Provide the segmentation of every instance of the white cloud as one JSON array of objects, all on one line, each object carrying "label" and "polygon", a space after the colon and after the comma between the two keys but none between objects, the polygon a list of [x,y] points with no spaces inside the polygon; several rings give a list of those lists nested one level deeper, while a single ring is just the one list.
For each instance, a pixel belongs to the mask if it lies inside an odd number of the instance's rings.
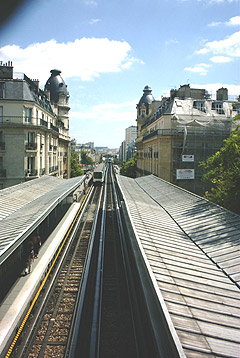
[{"label": "white cloud", "polygon": [[207,54],[205,53],[222,54],[231,57],[239,57],[240,55],[240,31],[238,31],[227,37],[223,40],[214,40],[216,41],[207,42],[203,48],[198,51],[197,50],[197,54]]},{"label": "white cloud", "polygon": [[201,75],[206,75],[208,72],[208,68],[212,66],[211,65],[203,63],[199,63],[201,64],[197,64],[193,67],[185,67],[184,70],[187,71],[193,72],[195,73],[199,73]]},{"label": "white cloud", "polygon": [[90,26],[91,25],[95,24],[101,21],[100,19],[91,19],[89,22]]},{"label": "white cloud", "polygon": [[214,62],[215,63],[227,63],[232,61],[232,58],[224,56],[215,56],[211,58],[210,57],[210,61]]},{"label": "white cloud", "polygon": [[217,22],[213,21],[213,22],[207,25],[210,27],[214,27],[218,26],[222,24],[222,22]]},{"label": "white cloud", "polygon": [[96,105],[85,109],[82,106],[80,111],[70,111],[70,136],[75,138],[80,142],[86,142],[94,140],[96,145],[106,145],[111,148],[118,147],[124,139],[125,135],[125,128],[126,128],[132,125],[136,125],[136,105],[140,99],[136,99],[134,100],[122,103],[108,103]]},{"label": "white cloud", "polygon": [[175,39],[169,39],[171,40],[166,40],[165,43],[166,45],[177,44],[179,43],[179,41]]},{"label": "white cloud", "polygon": [[126,41],[116,41],[105,38],[81,38],[74,41],[75,42],[59,43],[53,39],[47,42],[31,44],[24,49],[16,45],[8,45],[0,48],[0,58],[5,62],[9,60],[13,61],[14,72],[24,72],[29,78],[38,78],[43,85],[49,76],[49,70],[56,68],[62,71],[64,78],[74,77],[78,77],[84,81],[91,80],[95,77],[99,77],[101,73],[118,72],[131,66],[135,62],[140,61],[130,56],[132,48]]},{"label": "white cloud", "polygon": [[111,121],[115,123],[118,122],[126,122],[130,121],[134,122],[136,118],[136,105],[140,99],[135,99],[137,100],[125,102],[120,104],[116,104],[112,103],[101,104],[90,107],[88,111],[71,111],[70,114],[71,119],[79,120],[82,119],[92,119],[105,122]]},{"label": "white cloud", "polygon": [[230,19],[227,23],[226,21],[226,25],[231,26],[235,26],[240,25],[240,16],[236,16],[231,18]]},{"label": "white cloud", "polygon": [[230,18],[229,21],[224,22],[214,21],[211,23],[207,25],[210,27],[215,27],[223,24],[229,26],[235,26],[240,25],[240,16],[237,16]]},{"label": "white cloud", "polygon": [[97,6],[98,5],[97,1],[93,0],[83,0],[83,3],[88,6]]}]

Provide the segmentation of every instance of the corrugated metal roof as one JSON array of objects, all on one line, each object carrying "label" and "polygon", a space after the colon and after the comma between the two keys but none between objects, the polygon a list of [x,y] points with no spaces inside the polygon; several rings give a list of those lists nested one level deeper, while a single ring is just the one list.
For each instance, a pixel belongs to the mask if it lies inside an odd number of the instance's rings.
[{"label": "corrugated metal roof", "polygon": [[240,280],[240,216],[229,211],[203,198],[153,176],[146,176],[136,180],[146,193],[159,203],[173,218],[181,228],[193,241],[207,255],[232,278],[231,279],[239,284]]},{"label": "corrugated metal roof", "polygon": [[[225,225],[231,226],[232,218],[239,221],[239,217],[181,189],[171,185],[152,176],[134,179],[119,176],[119,182],[135,233],[142,247],[145,258],[148,262],[165,303],[185,353],[186,357],[192,358],[209,357],[239,357],[240,341],[240,333],[239,288],[210,258],[191,238],[186,232],[194,229],[195,234],[200,233],[200,226],[203,231],[206,218],[199,221],[199,215],[209,208],[213,219],[219,213],[223,224],[223,217],[225,217]],[[180,225],[190,224],[183,230]],[[214,245],[212,241],[212,249],[214,252]],[[164,208],[167,207],[170,214]],[[226,237],[222,240],[226,243]]]},{"label": "corrugated metal roof", "polygon": [[68,180],[49,176],[43,176],[43,177],[7,188],[0,191],[0,263],[2,263],[7,257],[21,242],[25,235],[29,235],[62,200],[77,187],[81,184],[85,176],[69,179]]}]

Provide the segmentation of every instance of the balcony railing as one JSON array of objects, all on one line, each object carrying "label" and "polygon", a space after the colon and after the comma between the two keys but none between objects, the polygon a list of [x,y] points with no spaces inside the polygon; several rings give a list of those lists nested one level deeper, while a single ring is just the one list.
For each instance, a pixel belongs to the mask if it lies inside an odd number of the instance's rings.
[{"label": "balcony railing", "polygon": [[[48,122],[40,118],[33,117],[17,116],[1,116],[0,119],[0,124],[9,125],[27,125],[25,126],[32,125],[38,125],[42,126],[46,128],[48,127]],[[50,128],[55,131],[58,132],[59,132],[59,128],[51,123],[50,124]]]},{"label": "balcony railing", "polygon": [[42,119],[40,119],[40,125],[47,127],[48,125],[47,121],[46,121]]},{"label": "balcony railing", "polygon": [[36,150],[37,148],[37,143],[33,142],[30,142],[26,144],[25,147],[26,150]]},{"label": "balcony railing", "polygon": [[0,142],[0,150],[5,150],[5,142]]},{"label": "balcony railing", "polygon": [[6,169],[4,169],[0,168],[0,177],[2,178],[6,178]]},{"label": "balcony railing", "polygon": [[59,128],[55,126],[51,123],[50,124],[50,128],[57,132],[59,132]]},{"label": "balcony railing", "polygon": [[28,177],[37,176],[37,170],[35,169],[28,169],[26,170],[25,171],[25,177]]},{"label": "balcony railing", "polygon": [[[190,136],[200,137],[204,136],[215,137],[227,137],[230,133],[230,131],[223,130],[213,131],[206,129],[208,128],[202,127],[192,128],[188,127],[187,130],[187,136],[192,135]],[[185,133],[185,132],[184,128],[179,128],[177,129],[158,129],[150,133],[143,135],[143,141],[147,140],[156,136],[160,137],[163,136],[183,137]]]}]

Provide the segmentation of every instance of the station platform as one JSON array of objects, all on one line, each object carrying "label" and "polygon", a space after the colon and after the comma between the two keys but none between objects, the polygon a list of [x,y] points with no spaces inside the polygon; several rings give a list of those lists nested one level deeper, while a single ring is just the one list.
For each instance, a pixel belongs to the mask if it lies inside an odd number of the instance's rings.
[{"label": "station platform", "polygon": [[20,277],[18,279],[8,294],[0,305],[0,358],[6,353],[5,349],[14,337],[17,332],[17,328],[21,319],[25,316],[30,306],[30,302],[36,293],[40,285],[41,280],[44,278],[48,268],[51,263],[56,252],[67,232],[71,223],[80,207],[80,203],[75,201],[71,206],[63,218],[48,238],[41,247],[39,252],[38,259],[35,259],[32,265],[31,273]]}]

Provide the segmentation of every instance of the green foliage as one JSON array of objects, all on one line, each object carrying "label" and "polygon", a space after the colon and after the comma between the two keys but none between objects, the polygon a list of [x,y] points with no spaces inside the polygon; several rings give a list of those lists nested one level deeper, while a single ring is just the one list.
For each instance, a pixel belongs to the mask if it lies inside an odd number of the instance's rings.
[{"label": "green foliage", "polygon": [[205,197],[210,200],[230,210],[240,214],[240,129],[238,126],[224,142],[224,146],[214,155],[208,158],[205,162],[199,165],[204,169],[205,173],[203,176],[203,180],[210,182],[213,186],[210,192],[205,192]]},{"label": "green foliage", "polygon": [[137,157],[135,153],[133,158],[131,158],[126,164],[126,161],[123,161],[120,169],[120,173],[121,175],[133,178],[136,178],[136,173],[137,161]]},{"label": "green foliage", "polygon": [[82,176],[84,173],[82,169],[78,166],[79,163],[78,158],[78,154],[75,152],[71,152],[70,164],[71,166],[71,177],[73,177]]},{"label": "green foliage", "polygon": [[93,160],[88,156],[86,151],[82,150],[84,151],[81,151],[81,163],[87,165],[93,165]]},{"label": "green foliage", "polygon": [[119,160],[116,156],[113,160],[113,163],[117,165],[118,163],[119,165]]}]

